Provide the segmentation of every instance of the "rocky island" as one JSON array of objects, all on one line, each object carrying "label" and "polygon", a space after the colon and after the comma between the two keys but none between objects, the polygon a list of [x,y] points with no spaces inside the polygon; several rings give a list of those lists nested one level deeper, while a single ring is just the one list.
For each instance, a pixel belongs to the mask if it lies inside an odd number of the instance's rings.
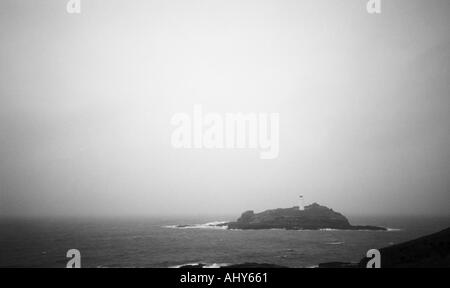
[{"label": "rocky island", "polygon": [[241,217],[234,222],[222,223],[221,226],[226,226],[230,229],[275,229],[298,230],[312,230],[329,229],[352,230],[378,230],[382,231],[387,229],[382,227],[372,226],[357,226],[351,225],[347,218],[343,215],[325,206],[322,206],[316,203],[301,208],[297,207],[268,210],[260,213],[255,213],[252,211],[247,211],[242,214]]}]

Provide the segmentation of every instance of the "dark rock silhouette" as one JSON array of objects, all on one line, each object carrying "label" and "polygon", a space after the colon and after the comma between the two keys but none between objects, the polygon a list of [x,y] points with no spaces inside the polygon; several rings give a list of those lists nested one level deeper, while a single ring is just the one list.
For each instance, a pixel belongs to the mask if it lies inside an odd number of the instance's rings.
[{"label": "dark rock silhouette", "polygon": [[256,214],[252,211],[245,211],[236,222],[232,222],[221,224],[228,226],[228,229],[276,229],[299,230],[339,229],[346,230],[386,230],[386,228],[373,226],[355,226],[351,225],[346,217],[339,213],[327,207],[314,203],[301,210],[297,207],[280,209],[268,210]]},{"label": "dark rock silhouette", "polygon": [[241,264],[235,264],[222,267],[220,268],[251,268],[255,269],[256,268],[260,269],[273,268],[287,268],[289,267],[274,264],[266,263],[243,263]]},{"label": "dark rock silhouette", "polygon": [[359,264],[357,263],[339,262],[329,262],[325,263],[320,263],[318,266],[318,268],[360,268]]},{"label": "dark rock silhouette", "polygon": [[[395,245],[379,249],[381,257],[381,268],[439,268],[450,267],[450,228],[448,228],[439,232],[413,240]],[[369,259],[365,257],[358,263],[335,262],[323,263],[319,264],[319,268],[366,268]]]},{"label": "dark rock silhouette", "polygon": [[[439,232],[413,240],[399,244],[379,249],[381,256],[381,268],[414,268],[425,267],[429,268],[438,267],[450,267],[450,228],[448,228]],[[360,267],[365,267],[369,259],[364,257],[359,264]]]}]

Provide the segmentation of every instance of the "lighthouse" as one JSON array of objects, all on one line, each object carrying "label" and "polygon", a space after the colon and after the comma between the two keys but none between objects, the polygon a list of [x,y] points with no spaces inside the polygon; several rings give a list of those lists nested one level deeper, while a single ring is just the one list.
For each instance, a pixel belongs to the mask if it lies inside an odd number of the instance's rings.
[{"label": "lighthouse", "polygon": [[302,211],[304,210],[304,200],[303,195],[300,195],[299,198],[300,198],[299,205],[299,210]]}]

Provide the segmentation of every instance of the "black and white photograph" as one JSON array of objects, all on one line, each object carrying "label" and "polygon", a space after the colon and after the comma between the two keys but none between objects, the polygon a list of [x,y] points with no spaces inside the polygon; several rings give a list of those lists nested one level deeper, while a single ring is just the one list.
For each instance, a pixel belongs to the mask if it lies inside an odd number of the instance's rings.
[{"label": "black and white photograph", "polygon": [[[239,277],[241,283],[269,283],[272,270],[339,268],[450,268],[450,0],[0,0],[0,268],[162,268],[175,271],[188,271],[175,279],[178,284],[232,284]],[[229,269],[256,273],[218,276],[213,273]]]}]

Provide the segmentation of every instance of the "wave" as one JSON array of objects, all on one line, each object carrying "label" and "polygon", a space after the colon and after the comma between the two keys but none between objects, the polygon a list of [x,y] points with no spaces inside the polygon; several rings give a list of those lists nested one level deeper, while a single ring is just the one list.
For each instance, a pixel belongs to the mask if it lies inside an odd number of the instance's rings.
[{"label": "wave", "polygon": [[[229,223],[228,222],[230,221],[215,221],[211,222],[200,224],[177,225],[170,225],[162,226],[163,228],[180,229],[210,229],[227,230],[228,226],[223,224]],[[316,230],[304,229],[296,230],[299,231],[349,231],[372,232],[375,230],[349,230],[345,229],[325,228],[324,228]],[[396,228],[386,228],[388,229],[384,231],[380,230],[375,232],[389,232],[402,231],[402,229]],[[268,230],[284,230],[286,229],[278,228],[274,228],[270,229],[265,229]],[[231,230],[246,230],[244,229],[228,229]]]},{"label": "wave", "polygon": [[331,245],[341,245],[345,243],[343,242],[329,242],[324,244]]},{"label": "wave", "polygon": [[163,226],[164,228],[179,229],[217,229],[224,230],[228,228],[228,225],[223,225],[229,221],[213,221],[215,222],[211,222],[200,224],[180,225],[171,225]]},{"label": "wave", "polygon": [[193,263],[187,263],[179,265],[171,266],[168,267],[171,268],[179,268],[187,266],[194,266],[204,268],[220,268],[225,267],[230,265],[232,264],[226,263],[207,263],[199,262],[195,262]]},{"label": "wave", "polygon": [[398,228],[387,228],[387,231],[391,232],[394,231],[402,231],[402,229]]},{"label": "wave", "polygon": [[[389,232],[402,231],[402,229],[396,228],[386,228],[386,230],[370,230],[366,229],[356,230],[338,229],[328,228],[322,228],[324,229],[319,229],[319,231],[351,231],[368,232]],[[304,231],[303,229],[302,231]]]}]

